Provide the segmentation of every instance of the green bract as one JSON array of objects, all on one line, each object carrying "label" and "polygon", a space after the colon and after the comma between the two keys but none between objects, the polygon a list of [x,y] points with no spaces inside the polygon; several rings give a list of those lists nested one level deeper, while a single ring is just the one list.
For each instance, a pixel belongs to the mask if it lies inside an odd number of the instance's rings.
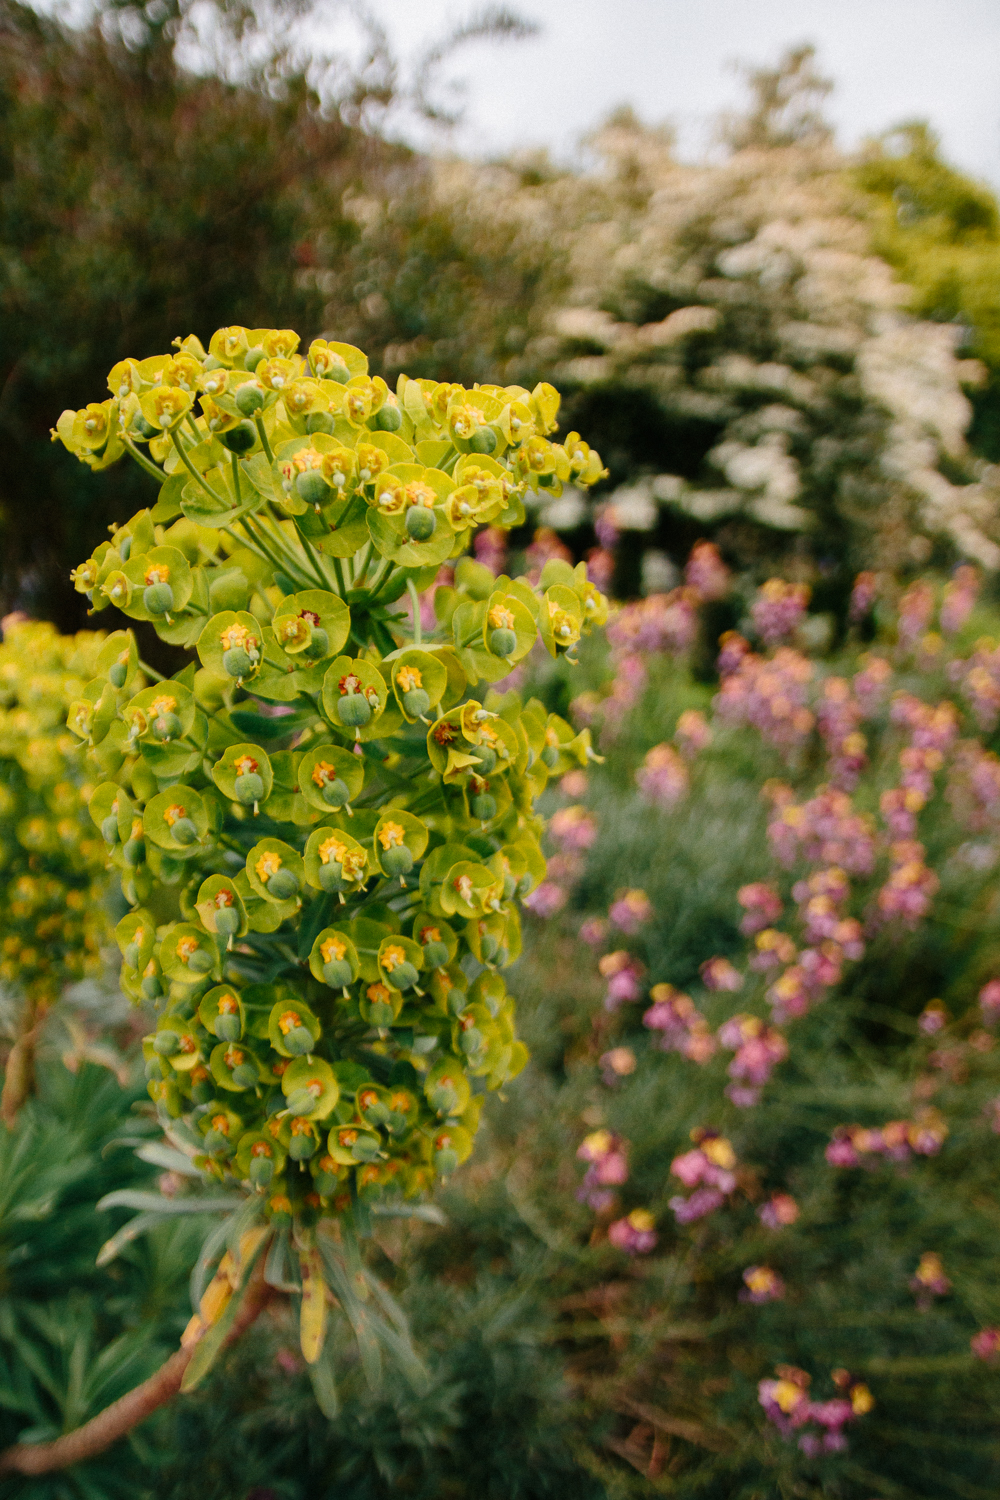
[{"label": "green bract", "polygon": [[[517,901],[545,874],[535,802],[549,778],[587,757],[589,741],[497,685],[540,639],[550,651],[570,652],[607,606],[578,570],[548,572],[539,585],[494,574],[465,555],[479,526],[519,524],[525,492],[540,479],[550,488],[569,467],[553,433],[559,397],[549,387],[472,389],[401,377],[393,394],[352,346],[317,339],[304,356],[292,331],[224,328],[208,344],[186,338],[179,354],[115,367],[125,395],[61,420],[57,435],[88,465],[126,451],[159,480],[159,494],[74,572],[95,610],[113,605],[197,658],[167,682],[141,664],[131,631],[110,636],[69,715],[94,764],[90,814],[134,912],[118,925],[125,991],[156,1005],[158,1023],[144,1044],[149,1092],[164,1126],[209,1177],[243,1185],[248,1219],[283,1234],[291,1224],[303,1258],[318,1220],[338,1218],[344,1235],[362,1225],[371,1206],[417,1199],[470,1154],[484,1090],[501,1088],[526,1062],[501,968],[521,951]],[[325,1301],[303,1297],[303,1346],[311,1363],[320,1356]],[[436,627],[424,634],[420,596],[433,587]],[[301,1260],[313,1287],[320,1262]]]}]

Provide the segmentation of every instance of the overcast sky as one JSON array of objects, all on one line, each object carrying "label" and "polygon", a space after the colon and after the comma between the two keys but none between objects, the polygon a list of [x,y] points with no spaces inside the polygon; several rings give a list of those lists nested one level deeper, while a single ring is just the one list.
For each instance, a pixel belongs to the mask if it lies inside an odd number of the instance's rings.
[{"label": "overcast sky", "polygon": [[[629,102],[647,122],[672,121],[684,156],[698,155],[706,145],[710,117],[742,97],[732,62],[772,63],[787,46],[806,40],[816,43],[820,68],[837,83],[828,109],[844,146],[908,118],[928,118],[940,133],[949,159],[1000,189],[1000,0],[513,0],[513,8],[541,24],[540,37],[505,47],[471,47],[451,64],[451,75],[468,83],[466,123],[453,144],[484,155],[545,143],[563,158],[571,155],[580,136],[618,104]],[[401,52],[411,52],[451,21],[468,15],[475,6],[453,0],[378,0],[375,6]]]}]

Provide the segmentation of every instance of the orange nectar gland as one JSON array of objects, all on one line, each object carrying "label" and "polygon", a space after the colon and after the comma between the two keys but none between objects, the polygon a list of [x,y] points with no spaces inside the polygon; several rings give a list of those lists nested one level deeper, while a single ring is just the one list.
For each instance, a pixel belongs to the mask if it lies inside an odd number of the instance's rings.
[{"label": "orange nectar gland", "polygon": [[433,489],[419,480],[414,480],[405,487],[406,500],[409,505],[432,509],[437,501],[437,495]]},{"label": "orange nectar gland", "polygon": [[234,764],[234,770],[238,776],[257,773],[258,769],[258,761],[248,755],[244,755],[237,758]]},{"label": "orange nectar gland", "polygon": [[418,668],[411,666],[405,666],[397,673],[397,681],[403,693],[422,687],[422,674]]},{"label": "orange nectar gland", "polygon": [[238,1003],[233,995],[227,994],[220,998],[218,1005],[218,1010],[219,1014],[230,1015],[234,1015],[238,1014]]},{"label": "orange nectar gland", "polygon": [[385,950],[381,961],[383,969],[390,974],[401,964],[407,962],[405,951],[396,945],[391,945]]},{"label": "orange nectar gland", "polygon": [[343,960],[346,951],[346,943],[334,936],[330,936],[320,946],[320,952],[324,963]]},{"label": "orange nectar gland", "polygon": [[266,884],[270,878],[277,874],[282,867],[282,857],[274,851],[265,851],[258,859],[255,864],[255,871],[262,884]]},{"label": "orange nectar gland", "polygon": [[278,1022],[279,1030],[286,1036],[301,1025],[301,1019],[297,1012],[290,1010],[282,1014]]},{"label": "orange nectar gland", "polygon": [[357,1103],[358,1107],[361,1111],[365,1111],[378,1103],[378,1094],[376,1090],[369,1088],[360,1090],[357,1096]]},{"label": "orange nectar gland", "polygon": [[380,831],[378,835],[379,840],[384,850],[399,847],[405,843],[405,830],[399,825],[389,821]]},{"label": "orange nectar gland", "polygon": [[491,626],[495,628],[513,629],[515,625],[515,618],[512,611],[501,605],[496,605],[489,612],[488,618]]}]

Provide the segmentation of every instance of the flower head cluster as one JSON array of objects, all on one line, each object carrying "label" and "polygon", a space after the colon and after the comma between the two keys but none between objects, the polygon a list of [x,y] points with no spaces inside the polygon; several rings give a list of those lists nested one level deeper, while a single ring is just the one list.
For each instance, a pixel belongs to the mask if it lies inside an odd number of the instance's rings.
[{"label": "flower head cluster", "polygon": [[615,1134],[605,1129],[600,1129],[587,1136],[578,1149],[577,1158],[588,1163],[588,1169],[577,1195],[578,1200],[586,1203],[597,1212],[607,1211],[615,1201],[614,1189],[623,1185],[629,1178],[628,1155],[628,1143]]},{"label": "flower head cluster", "polygon": [[767,647],[773,647],[792,636],[804,618],[811,594],[808,585],[788,582],[780,578],[772,578],[762,585],[751,608],[751,614],[756,631]]},{"label": "flower head cluster", "polygon": [[[541,887],[546,871],[533,804],[548,784],[589,763],[589,734],[497,687],[539,642],[552,657],[573,656],[581,637],[607,620],[607,601],[559,547],[537,557],[535,581],[502,574],[502,536],[524,520],[525,495],[593,484],[604,473],[600,458],[574,433],[555,443],[559,397],[551,387],[463,386],[401,376],[393,392],[352,345],[317,338],[303,353],[294,331],[232,327],[144,360],[122,360],[109,374],[110,399],[61,416],[54,435],[92,469],[129,454],[158,483],[150,502],[74,572],[95,613],[112,605],[198,658],[174,678],[147,683],[131,631],[116,630],[77,682],[68,718],[94,769],[88,810],[131,909],[118,925],[123,989],[158,1013],[143,1048],[149,1090],[163,1125],[212,1179],[240,1184],[265,1224],[293,1226],[302,1244],[323,1216],[349,1224],[375,1200],[418,1197],[469,1155],[484,1093],[514,1076],[527,1061],[502,971],[521,949],[518,904]],[[589,846],[594,824],[582,807],[557,814],[556,836],[567,859]],[[487,536],[479,562],[468,554],[476,534]],[[410,617],[389,610],[409,595]]]},{"label": "flower head cluster", "polygon": [[944,1268],[940,1255],[935,1252],[925,1252],[921,1256],[914,1275],[911,1279],[909,1285],[915,1296],[918,1308],[922,1311],[928,1310],[933,1303],[934,1298],[946,1296],[951,1288],[951,1282],[944,1272]]},{"label": "flower head cluster", "polygon": [[775,1066],[788,1057],[788,1044],[783,1034],[756,1016],[741,1014],[727,1020],[718,1031],[718,1039],[721,1046],[736,1053],[727,1070],[732,1082],[726,1087],[726,1094],[737,1107],[745,1108],[755,1105]]},{"label": "flower head cluster", "polygon": [[636,774],[636,784],[645,798],[663,808],[671,808],[686,795],[689,785],[688,770],[678,752],[670,744],[664,743],[654,746],[645,756],[643,762]]},{"label": "flower head cluster", "polygon": [[850,684],[845,678],[833,676],[825,679],[816,713],[817,726],[828,753],[828,777],[831,785],[847,791],[853,790],[860,774],[867,763],[867,742],[859,727],[863,714],[862,706],[852,693]]},{"label": "flower head cluster", "polygon": [[665,594],[653,594],[637,602],[626,604],[609,622],[607,632],[609,642],[617,654],[645,653],[681,656],[689,650],[697,637],[699,592],[691,586],[683,586]]},{"label": "flower head cluster", "polygon": [[64,727],[68,708],[97,668],[105,644],[102,635],[87,632],[61,637],[52,626],[11,616],[6,619],[0,653],[0,852],[2,856],[0,981],[20,991],[32,1006],[54,1002],[65,985],[97,971],[101,963],[100,948],[111,939],[105,900],[107,852],[86,811],[91,791],[74,736]]},{"label": "flower head cluster", "polygon": [[698,1128],[691,1132],[695,1148],[675,1158],[671,1164],[671,1173],[681,1181],[684,1187],[693,1190],[687,1197],[676,1195],[668,1201],[679,1225],[693,1222],[716,1211],[736,1188],[736,1157],[730,1142],[715,1131]]},{"label": "flower head cluster", "polygon": [[945,589],[939,615],[941,631],[950,636],[962,629],[975,606],[980,591],[981,581],[978,569],[971,564],[959,565]]},{"label": "flower head cluster", "polygon": [[724,599],[730,590],[731,574],[723,561],[715,544],[708,541],[700,541],[693,546],[685,567],[685,583],[693,589],[702,601],[712,602]]},{"label": "flower head cluster", "polygon": [[881,1127],[868,1128],[857,1125],[838,1128],[826,1149],[826,1160],[834,1167],[853,1168],[879,1156],[894,1162],[905,1162],[912,1154],[929,1156],[938,1154],[948,1134],[948,1127],[940,1113],[932,1108],[921,1110],[912,1120],[894,1120]]},{"label": "flower head cluster", "polygon": [[888,879],[878,892],[876,903],[878,916],[886,920],[899,920],[911,928],[915,927],[927,913],[940,884],[938,877],[926,864],[924,845],[912,839],[892,843],[890,850],[891,869]]},{"label": "flower head cluster", "polygon": [[715,700],[716,713],[727,723],[751,725],[767,741],[788,754],[800,746],[810,734],[814,725],[814,715],[806,705],[808,687],[815,672],[812,663],[798,651],[783,646],[768,660],[750,652],[743,653],[730,672],[723,675],[720,691]]},{"label": "flower head cluster", "polygon": [[688,996],[677,991],[672,985],[663,983],[653,986],[649,996],[653,1003],[643,1015],[643,1024],[649,1029],[660,1033],[660,1049],[667,1052],[675,1051],[697,1063],[704,1064],[714,1055],[716,1044],[707,1021]]},{"label": "flower head cluster", "polygon": [[848,1445],[842,1429],[873,1409],[874,1401],[867,1385],[854,1379],[847,1370],[834,1370],[832,1379],[840,1394],[820,1403],[809,1398],[810,1376],[803,1370],[789,1366],[777,1366],[776,1378],[759,1381],[758,1399],[767,1417],[785,1438],[798,1434],[798,1446],[811,1458],[823,1453],[843,1451]]},{"label": "flower head cluster", "polygon": [[768,835],[775,853],[782,863],[790,866],[799,858],[839,867],[851,875],[865,876],[872,872],[875,862],[875,842],[872,822],[867,815],[856,813],[848,793],[825,787],[803,804],[797,804],[789,791],[779,787],[772,790],[771,798],[775,811],[768,828]]}]

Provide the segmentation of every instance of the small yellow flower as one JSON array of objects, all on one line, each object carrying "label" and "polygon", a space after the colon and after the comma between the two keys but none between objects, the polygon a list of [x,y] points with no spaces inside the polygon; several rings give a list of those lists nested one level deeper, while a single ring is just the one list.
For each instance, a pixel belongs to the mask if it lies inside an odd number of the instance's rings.
[{"label": "small yellow flower", "polygon": [[378,832],[378,838],[384,850],[402,846],[405,842],[405,830],[399,825],[390,821]]},{"label": "small yellow flower", "polygon": [[397,675],[397,681],[401,689],[405,693],[422,687],[422,674],[418,668],[411,666],[403,666]]},{"label": "small yellow flower", "polygon": [[320,952],[324,963],[343,960],[346,952],[346,943],[335,935],[331,935],[320,944]]},{"label": "small yellow flower", "polygon": [[381,963],[383,968],[386,972],[391,973],[401,964],[406,962],[406,954],[404,949],[397,945],[390,945],[382,955]]},{"label": "small yellow flower", "polygon": [[283,862],[281,855],[274,851],[264,851],[255,863],[255,870],[259,880],[264,884],[280,870]]}]

